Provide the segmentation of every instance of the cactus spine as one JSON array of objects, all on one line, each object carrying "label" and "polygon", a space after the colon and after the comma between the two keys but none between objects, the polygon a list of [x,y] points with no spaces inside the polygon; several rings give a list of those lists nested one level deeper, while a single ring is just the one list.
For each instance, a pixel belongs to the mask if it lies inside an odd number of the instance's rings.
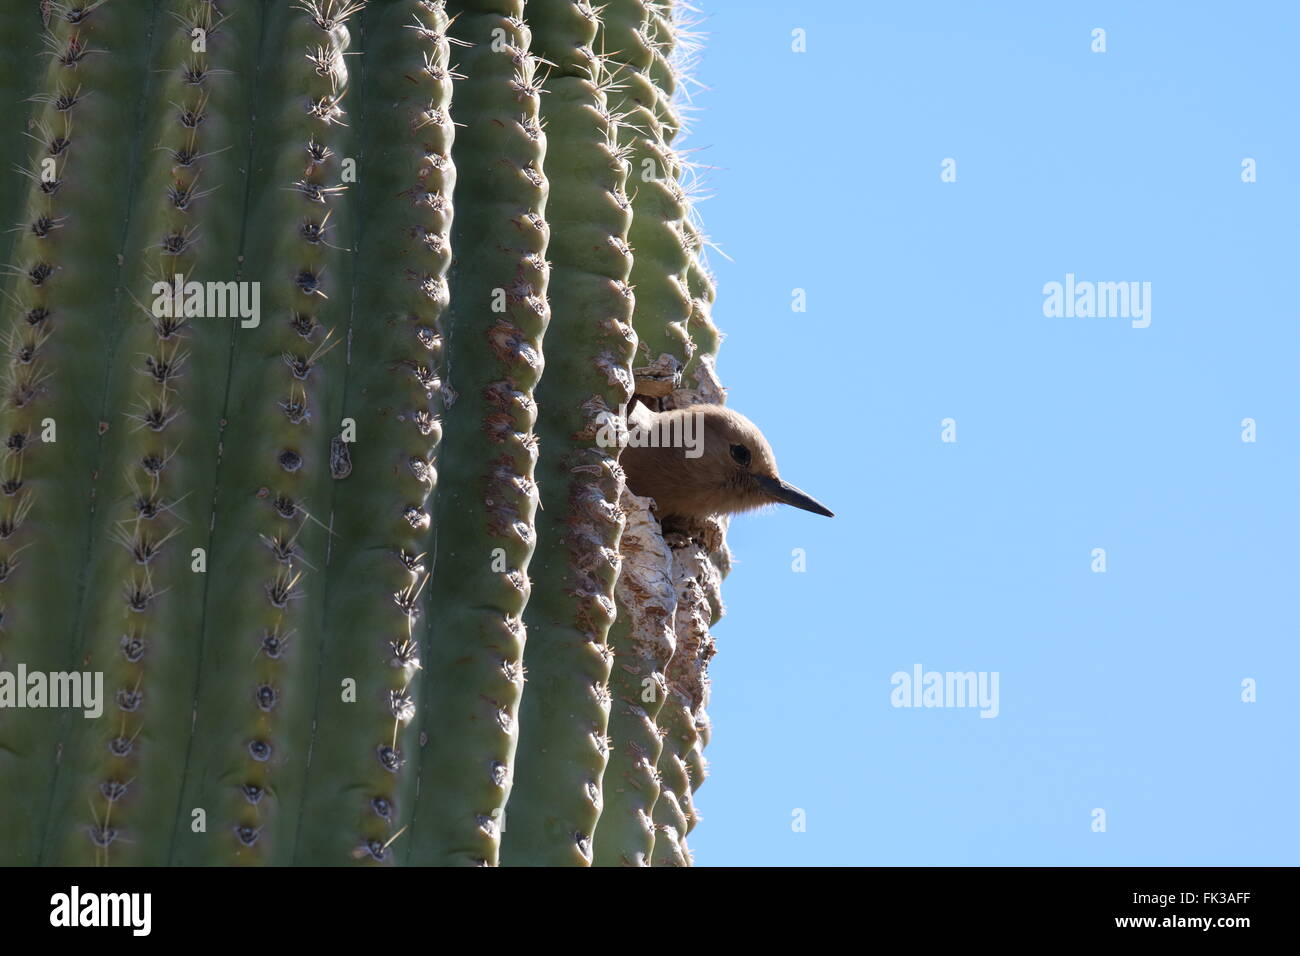
[{"label": "cactus spine", "polygon": [[633,390],[667,405],[717,399],[712,287],[677,154],[673,4],[648,0],[294,0],[73,0],[9,5],[0,13],[0,96],[31,136],[9,136],[0,212],[19,225],[0,242],[6,387],[0,400],[0,674],[102,674],[103,715],[86,719],[77,708],[0,706],[0,862],[15,864],[684,864],[702,766],[708,660],[726,544],[666,540],[644,501],[627,494],[610,434]]}]

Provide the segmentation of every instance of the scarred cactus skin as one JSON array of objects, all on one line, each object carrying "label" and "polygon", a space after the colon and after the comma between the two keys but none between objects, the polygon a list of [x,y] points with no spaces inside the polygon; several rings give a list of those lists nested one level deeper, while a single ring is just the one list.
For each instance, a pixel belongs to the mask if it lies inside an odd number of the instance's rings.
[{"label": "scarred cactus skin", "polygon": [[[0,217],[18,228],[0,234],[0,322],[5,338],[0,467],[0,865],[685,865],[704,765],[708,662],[727,558],[720,526],[700,541],[665,538],[646,501],[629,494],[607,432],[635,392],[666,407],[716,400],[714,289],[676,142],[682,14],[669,0],[112,0],[16,1],[0,8]],[[51,680],[77,673],[102,690],[98,715],[14,690],[19,672]]]}]

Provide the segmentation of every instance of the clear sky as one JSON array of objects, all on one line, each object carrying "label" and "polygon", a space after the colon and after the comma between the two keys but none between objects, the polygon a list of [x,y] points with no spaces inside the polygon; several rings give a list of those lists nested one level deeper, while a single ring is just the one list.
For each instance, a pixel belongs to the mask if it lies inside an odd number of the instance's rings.
[{"label": "clear sky", "polygon": [[[732,405],[760,423],[774,444],[784,476],[833,508],[834,520],[788,509],[737,518],[729,538],[736,557],[713,665],[711,775],[697,795],[704,822],[688,839],[698,864],[1204,865],[1300,863],[1297,804],[1300,401],[1297,271],[1300,251],[1300,3],[940,2],[697,0],[707,18],[691,158],[708,166],[704,223],[731,261],[711,255],[721,288],[715,318],[727,335],[718,364]],[[891,675],[922,670],[998,673],[998,716],[987,720],[974,708],[893,708]],[[1044,284],[1074,281],[1150,283],[1149,327],[1122,317],[1045,317]],[[792,311],[793,289],[806,289],[807,312]],[[806,30],[806,52],[792,52],[793,29]],[[942,182],[943,160],[955,159],[956,182]],[[1092,52],[1094,28],[1105,29],[1105,53]],[[942,442],[943,419],[955,421],[956,442]],[[792,571],[793,549],[804,549],[807,571]],[[1255,160],[1257,182],[1241,181],[1246,158]]]}]

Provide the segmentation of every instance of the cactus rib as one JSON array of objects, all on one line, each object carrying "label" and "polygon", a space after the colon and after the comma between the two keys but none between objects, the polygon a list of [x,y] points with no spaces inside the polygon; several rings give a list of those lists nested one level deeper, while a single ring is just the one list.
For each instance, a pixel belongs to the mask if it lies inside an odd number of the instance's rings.
[{"label": "cactus rib", "polygon": [[543,506],[538,518],[539,547],[530,564],[534,590],[524,618],[529,632],[525,661],[529,679],[523,696],[518,766],[509,812],[510,838],[503,853],[504,862],[537,865],[590,865],[606,757],[611,653],[605,639],[614,615],[613,593],[622,523],[618,502],[624,480],[616,462],[619,446],[601,446],[611,422],[631,396],[632,327],[631,255],[626,239],[632,213],[625,191],[628,166],[618,143],[617,121],[606,106],[607,73],[591,47],[596,34],[596,14],[585,0],[543,4],[533,18],[536,51],[553,66],[545,88],[542,117],[551,136],[549,153],[551,225],[550,323],[547,330],[548,373],[538,386],[538,436],[547,453],[538,474]]},{"label": "cactus rib", "polygon": [[541,343],[549,313],[547,304],[545,136],[539,121],[540,79],[521,0],[467,0],[448,4],[454,41],[464,44],[459,67],[468,77],[457,85],[452,118],[461,125],[452,151],[457,173],[451,282],[456,291],[447,317],[445,415],[436,521],[436,538],[422,727],[428,738],[420,768],[421,782],[408,853],[432,862],[477,865],[498,863],[502,817],[511,785],[523,680],[524,608],[529,596],[528,565],[535,545],[536,457],[534,389],[542,371]]}]

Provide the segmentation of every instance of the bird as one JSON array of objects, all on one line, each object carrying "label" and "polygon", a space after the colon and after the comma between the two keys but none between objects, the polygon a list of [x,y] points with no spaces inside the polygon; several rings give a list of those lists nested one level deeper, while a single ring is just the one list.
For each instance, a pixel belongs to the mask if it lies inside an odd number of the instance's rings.
[{"label": "bird", "polygon": [[700,404],[655,413],[643,404],[628,412],[630,439],[619,460],[625,473],[627,486],[636,495],[654,499],[656,513],[660,519],[702,519],[712,515],[729,515],[753,510],[779,502],[830,518],[834,513],[815,499],[780,477],[772,448],[758,427],[742,414],[719,404]]}]

